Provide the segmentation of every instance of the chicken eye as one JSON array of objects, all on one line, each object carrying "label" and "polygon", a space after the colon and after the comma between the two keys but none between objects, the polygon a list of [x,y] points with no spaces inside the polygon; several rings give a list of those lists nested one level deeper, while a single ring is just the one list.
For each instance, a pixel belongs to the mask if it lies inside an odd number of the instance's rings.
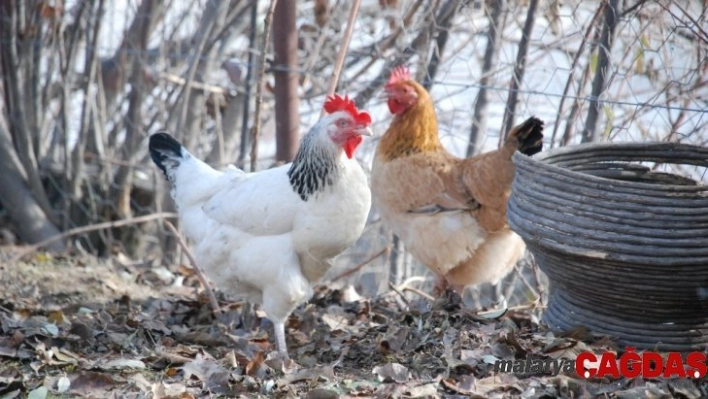
[{"label": "chicken eye", "polygon": [[344,127],[348,126],[349,122],[348,121],[344,119],[340,119],[338,122],[338,126],[340,127]]}]

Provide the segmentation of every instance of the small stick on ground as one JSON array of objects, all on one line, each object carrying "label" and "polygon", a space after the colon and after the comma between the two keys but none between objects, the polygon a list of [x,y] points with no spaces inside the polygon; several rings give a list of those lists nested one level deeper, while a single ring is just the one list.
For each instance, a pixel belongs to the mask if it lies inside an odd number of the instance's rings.
[{"label": "small stick on ground", "polygon": [[206,278],[199,267],[193,255],[187,246],[185,241],[171,222],[165,220],[165,223],[168,228],[175,236],[190,262],[192,267],[195,271],[200,281],[203,286],[208,297],[213,311],[215,315],[221,314],[222,311],[210,286]]},{"label": "small stick on ground", "polygon": [[417,281],[425,281],[425,278],[421,276],[414,276],[410,277],[397,287],[399,291],[404,292],[409,291],[414,293],[427,299],[432,302],[432,301],[436,301],[434,297],[417,288],[411,286],[411,284]]},{"label": "small stick on ground", "polygon": [[353,274],[379,257],[388,251],[391,248],[388,246],[382,249],[364,261],[332,278],[330,282],[334,282],[340,279],[348,276]]},{"label": "small stick on ground", "polygon": [[416,288],[408,286],[402,287],[402,291],[409,291],[414,293],[432,302],[436,300],[435,299],[434,297]]},{"label": "small stick on ground", "polygon": [[531,303],[524,304],[511,307],[507,308],[507,311],[516,311],[529,310],[544,309],[547,307],[541,304],[540,305],[540,300],[536,300]]},{"label": "small stick on ground", "polygon": [[[523,271],[517,266],[519,265],[515,265],[514,269],[516,274],[521,280],[526,287],[532,294],[535,298],[540,299],[540,295],[538,291],[537,291],[523,274]],[[509,297],[511,296],[507,296],[507,298]],[[529,264],[531,267],[530,263]]]},{"label": "small stick on ground", "polygon": [[393,283],[389,282],[388,284],[391,289],[398,294],[404,303],[407,308],[409,306],[409,302],[405,297],[404,295]]}]

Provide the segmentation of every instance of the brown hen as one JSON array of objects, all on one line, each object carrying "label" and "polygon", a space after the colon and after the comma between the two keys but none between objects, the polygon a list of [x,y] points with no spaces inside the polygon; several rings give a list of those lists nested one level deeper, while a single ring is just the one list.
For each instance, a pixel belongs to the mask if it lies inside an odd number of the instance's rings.
[{"label": "brown hen", "polygon": [[403,242],[415,258],[430,268],[445,282],[460,294],[465,287],[488,282],[495,284],[508,274],[524,252],[525,245],[521,238],[508,227],[506,209],[515,170],[511,157],[517,150],[526,155],[532,155],[542,150],[543,122],[533,116],[512,129],[500,149],[464,159],[458,158],[446,151],[440,142],[436,115],[432,100],[427,91],[410,77],[408,70],[397,66],[385,88],[389,109],[395,117],[378,145],[372,169],[372,196],[383,220]]}]

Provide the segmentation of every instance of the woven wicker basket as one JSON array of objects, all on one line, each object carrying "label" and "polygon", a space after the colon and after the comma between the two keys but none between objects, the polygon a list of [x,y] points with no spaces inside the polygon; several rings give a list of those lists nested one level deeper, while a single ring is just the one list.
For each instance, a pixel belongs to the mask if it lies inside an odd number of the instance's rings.
[{"label": "woven wicker basket", "polygon": [[708,186],[681,176],[653,171],[639,162],[657,162],[708,167],[708,148],[670,143],[605,143],[580,145],[549,150],[530,157],[517,153],[513,159],[517,168],[508,209],[510,226],[526,241],[528,248],[551,282],[549,305],[543,319],[551,329],[563,331],[582,325],[594,333],[617,338],[619,345],[667,351],[705,350],[708,346]]}]

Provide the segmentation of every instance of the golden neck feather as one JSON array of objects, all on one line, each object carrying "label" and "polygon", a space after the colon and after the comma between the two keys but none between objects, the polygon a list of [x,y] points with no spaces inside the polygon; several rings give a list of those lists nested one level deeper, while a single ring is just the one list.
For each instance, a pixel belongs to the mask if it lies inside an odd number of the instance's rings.
[{"label": "golden neck feather", "polygon": [[419,95],[417,103],[399,115],[395,116],[388,129],[381,139],[377,149],[377,154],[388,161],[405,156],[423,152],[437,152],[443,148],[439,139],[436,113],[430,97],[422,87],[418,91]]}]

